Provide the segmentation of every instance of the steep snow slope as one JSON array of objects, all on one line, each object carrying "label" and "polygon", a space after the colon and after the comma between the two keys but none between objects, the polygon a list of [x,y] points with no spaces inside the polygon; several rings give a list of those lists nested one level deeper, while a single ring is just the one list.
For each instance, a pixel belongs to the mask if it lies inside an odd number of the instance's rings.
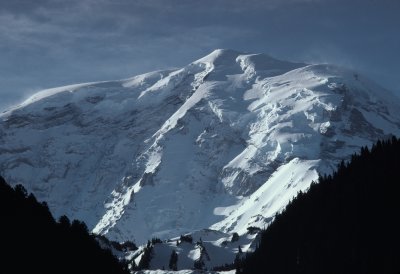
[{"label": "steep snow slope", "polygon": [[56,217],[63,214],[85,220],[92,230],[118,241],[131,240],[142,243],[155,236],[165,239],[205,228],[211,228],[226,233],[238,232],[244,236],[249,225],[262,227],[300,190],[306,189],[319,172],[329,172],[342,159],[378,138],[400,133],[400,104],[397,98],[355,72],[329,65],[309,65],[280,61],[262,54],[244,54],[229,50],[217,50],[181,69],[148,73],[124,80],[74,85],[42,91],[18,106],[0,115],[0,169],[9,182],[23,184],[41,200],[46,200]]}]

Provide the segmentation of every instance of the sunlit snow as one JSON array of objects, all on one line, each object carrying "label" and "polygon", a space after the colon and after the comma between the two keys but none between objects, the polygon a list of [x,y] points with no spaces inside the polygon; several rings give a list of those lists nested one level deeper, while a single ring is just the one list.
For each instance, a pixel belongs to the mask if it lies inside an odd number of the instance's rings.
[{"label": "sunlit snow", "polygon": [[[400,133],[400,104],[397,98],[365,78],[349,70],[329,65],[310,65],[280,61],[261,54],[244,54],[230,50],[216,50],[207,56],[179,69],[153,72],[122,80],[74,85],[41,91],[21,104],[0,115],[0,167],[7,180],[13,184],[22,183],[41,200],[47,201],[55,216],[66,215],[84,220],[93,231],[118,241],[132,240],[141,245],[154,236],[167,240],[186,233],[200,234],[211,259],[207,267],[231,263],[238,249],[237,243],[228,243],[234,231],[241,235],[240,244],[244,252],[250,249],[255,236],[247,234],[247,228],[251,226],[262,228],[300,191],[306,190],[319,173],[331,172],[338,162],[377,139]],[[181,267],[192,267],[199,251],[192,245],[182,248],[172,242],[161,246],[153,262],[154,268],[164,266],[164,259],[175,247],[182,256]],[[206,233],[217,235],[215,239],[207,240]]]}]

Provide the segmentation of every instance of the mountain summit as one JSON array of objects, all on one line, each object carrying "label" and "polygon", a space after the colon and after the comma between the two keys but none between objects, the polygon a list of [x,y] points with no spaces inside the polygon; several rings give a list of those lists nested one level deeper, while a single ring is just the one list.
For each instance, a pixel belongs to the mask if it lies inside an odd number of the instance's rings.
[{"label": "mountain summit", "polygon": [[263,54],[245,54],[230,50],[216,50],[208,55],[180,69],[157,71],[122,80],[80,84],[45,90],[34,95],[23,103],[0,115],[0,169],[4,177],[12,184],[21,183],[41,200],[46,200],[53,214],[84,220],[93,231],[118,241],[133,240],[140,244],[153,237],[166,238],[207,228],[229,235],[234,232],[244,235],[249,227],[264,227],[288,202],[298,191],[306,189],[319,173],[330,173],[341,159],[346,159],[361,147],[394,134],[400,135],[400,101],[382,88],[355,72],[327,64],[312,65],[282,61]]}]

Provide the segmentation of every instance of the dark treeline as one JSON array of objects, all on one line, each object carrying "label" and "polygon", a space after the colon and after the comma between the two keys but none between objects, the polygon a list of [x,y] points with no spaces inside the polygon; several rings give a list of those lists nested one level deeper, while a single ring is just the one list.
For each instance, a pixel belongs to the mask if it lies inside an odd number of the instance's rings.
[{"label": "dark treeline", "polygon": [[360,155],[354,155],[348,164],[342,162],[335,173],[331,176],[323,176],[317,184],[313,183],[307,193],[300,193],[286,208],[283,213],[277,215],[274,221],[263,233],[259,248],[242,262],[241,268],[237,273],[335,273],[400,273],[400,139],[393,138],[388,141],[379,141],[369,151],[365,146],[361,151]]},{"label": "dark treeline", "polygon": [[67,217],[61,217],[58,223],[54,220],[46,204],[38,202],[32,193],[28,195],[26,191],[21,185],[11,188],[0,175],[0,246],[1,250],[0,265],[0,273],[88,273],[111,273],[116,274],[128,273],[123,265],[114,257],[110,251],[101,248],[93,235],[89,234],[86,225],[82,222],[75,220],[71,222]]}]

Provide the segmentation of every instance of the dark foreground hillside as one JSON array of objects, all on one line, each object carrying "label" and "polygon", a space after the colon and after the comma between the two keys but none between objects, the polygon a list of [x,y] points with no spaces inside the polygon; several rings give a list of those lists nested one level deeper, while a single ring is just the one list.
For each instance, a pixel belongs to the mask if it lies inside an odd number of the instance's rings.
[{"label": "dark foreground hillside", "polygon": [[17,186],[14,190],[0,176],[0,273],[4,274],[13,273],[83,273],[87,274],[96,273],[108,273],[112,274],[127,273],[119,262],[109,251],[101,249],[93,236],[89,234],[86,226],[83,222],[77,221],[70,222],[67,217],[62,217],[58,223],[54,220],[46,204],[38,203],[32,194],[28,195],[22,186]]},{"label": "dark foreground hillside", "polygon": [[341,164],[334,175],[321,178],[319,184],[313,184],[307,193],[300,193],[275,220],[263,234],[259,248],[243,262],[242,270],[237,273],[334,273],[400,273],[400,143],[399,139],[394,138],[389,141],[379,142],[370,150],[363,148],[360,155],[354,156],[349,164]]}]

